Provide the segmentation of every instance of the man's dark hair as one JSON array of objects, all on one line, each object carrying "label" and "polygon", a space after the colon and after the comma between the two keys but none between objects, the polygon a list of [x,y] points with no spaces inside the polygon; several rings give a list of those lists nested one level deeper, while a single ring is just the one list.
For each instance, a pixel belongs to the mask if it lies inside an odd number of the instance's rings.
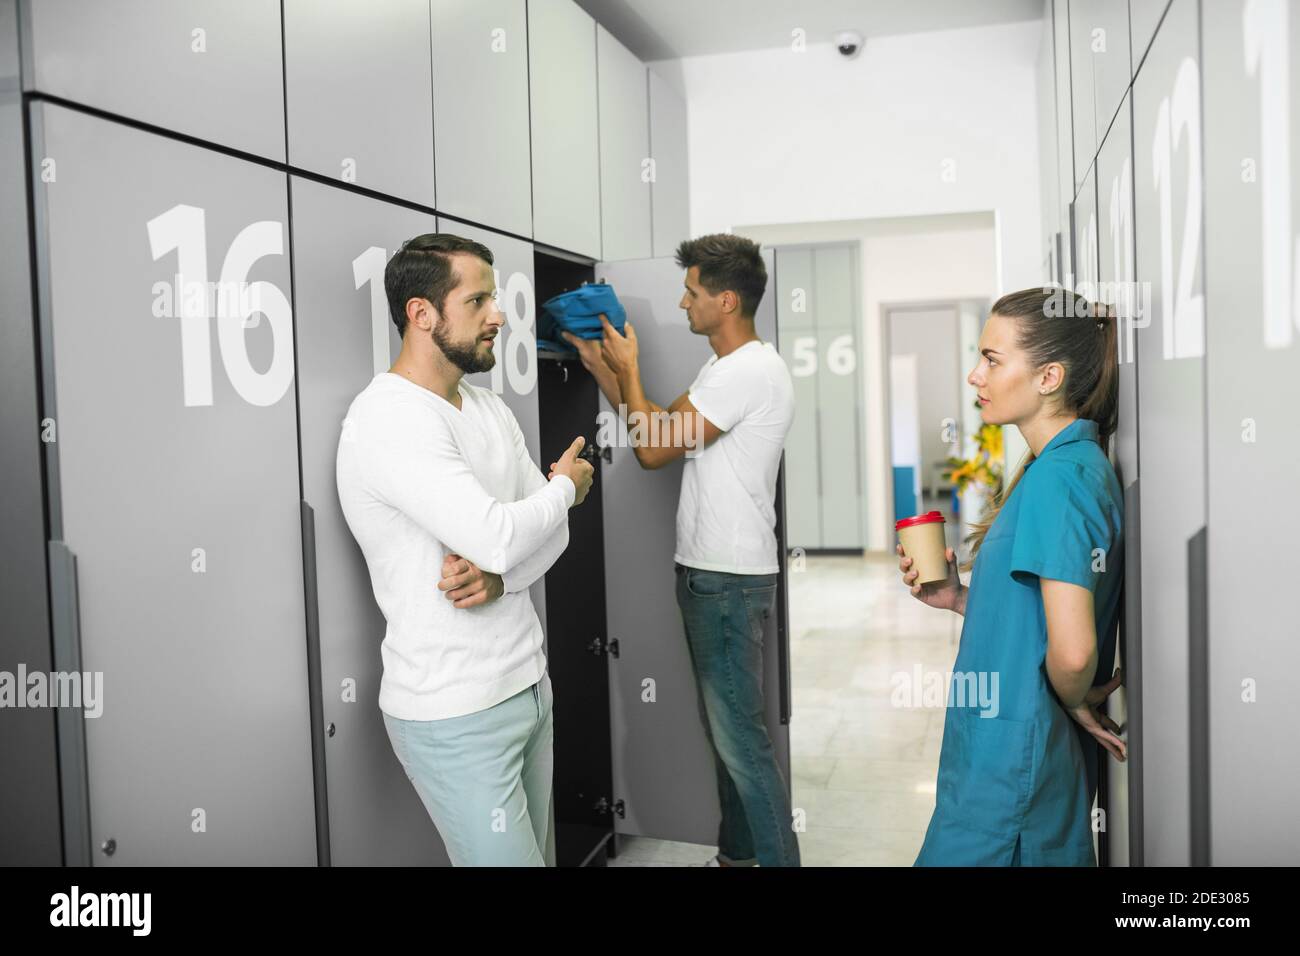
[{"label": "man's dark hair", "polygon": [[718,233],[683,241],[676,250],[676,262],[681,268],[699,267],[700,282],[709,293],[715,296],[726,290],[734,291],[740,299],[740,312],[745,318],[753,319],[766,289],[767,273],[758,244],[742,236]]},{"label": "man's dark hair", "polygon": [[385,269],[384,284],[392,320],[403,337],[407,327],[406,304],[411,298],[425,298],[434,304],[441,316],[448,296],[460,281],[453,267],[452,256],[458,253],[470,253],[493,265],[493,254],[486,246],[476,241],[445,233],[432,233],[418,236],[406,241],[389,261]]}]

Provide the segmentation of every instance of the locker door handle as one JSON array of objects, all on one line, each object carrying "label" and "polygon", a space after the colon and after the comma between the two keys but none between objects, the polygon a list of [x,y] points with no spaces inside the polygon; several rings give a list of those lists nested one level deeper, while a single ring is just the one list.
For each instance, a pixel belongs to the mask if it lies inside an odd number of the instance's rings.
[{"label": "locker door handle", "polygon": [[1186,542],[1188,618],[1189,784],[1190,866],[1211,866],[1210,739],[1210,696],[1207,599],[1208,567],[1207,527],[1203,526]]},{"label": "locker door handle", "polygon": [[300,502],[300,510],[305,618],[306,622],[310,733],[313,764],[314,806],[316,817],[316,840],[319,866],[331,866],[328,818],[325,736],[321,666],[316,544],[314,518],[314,510],[303,498]]},{"label": "locker door handle", "polygon": [[[56,707],[56,724],[59,734],[58,761],[63,787],[62,814],[65,838],[64,863],[70,866],[90,866],[92,861],[85,731],[85,720],[79,708]],[[77,558],[64,541],[51,539],[48,543],[49,584],[51,597],[54,671],[64,673],[81,673],[82,665]]]}]

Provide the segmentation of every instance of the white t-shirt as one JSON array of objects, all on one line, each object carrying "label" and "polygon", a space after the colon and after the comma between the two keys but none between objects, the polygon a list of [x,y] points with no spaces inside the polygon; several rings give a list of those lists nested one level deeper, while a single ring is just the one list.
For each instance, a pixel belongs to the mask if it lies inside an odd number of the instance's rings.
[{"label": "white t-shirt", "polygon": [[[383,712],[400,719],[432,721],[485,710],[537,682],[545,671],[542,629],[528,592],[568,544],[568,510],[575,499],[576,487],[566,475],[548,481],[530,458],[514,416],[494,392],[461,381],[462,409],[399,375],[383,371],[354,399],[344,421],[336,461],[337,488],[344,516],[366,559],[375,598],[388,624],[381,649],[383,670],[378,703]],[[506,592],[497,601],[471,608],[456,608],[438,588],[443,558],[455,552],[484,570],[501,574]]]},{"label": "white t-shirt", "polygon": [[686,457],[676,520],[677,544],[674,561],[693,568],[741,574],[778,573],[779,560],[775,531],[775,491],[784,441],[793,421],[795,408],[792,381],[784,361],[771,344],[754,340],[719,359],[715,354],[706,362],[688,392],[692,405],[724,433],[712,444]]}]

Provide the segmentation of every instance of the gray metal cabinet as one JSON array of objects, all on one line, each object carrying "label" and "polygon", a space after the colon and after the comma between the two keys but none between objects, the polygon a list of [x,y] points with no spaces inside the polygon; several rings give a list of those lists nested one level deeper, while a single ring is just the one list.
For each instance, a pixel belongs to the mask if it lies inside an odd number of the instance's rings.
[{"label": "gray metal cabinet", "polygon": [[1036,94],[1037,140],[1039,152],[1039,191],[1041,211],[1041,273],[1044,284],[1057,281],[1057,234],[1060,230],[1060,208],[1057,203],[1058,192],[1056,154],[1057,142],[1053,14],[1051,0],[1042,0],[1043,19],[1035,68]]},{"label": "gray metal cabinet", "polygon": [[530,0],[528,7],[529,61],[534,225],[533,236],[537,242],[594,258],[601,257],[601,216],[595,21],[571,0]]},{"label": "gray metal cabinet", "polygon": [[331,864],[336,865],[446,865],[446,851],[392,750],[378,705],[385,621],[374,600],[368,568],[341,512],[335,480],[335,462],[343,419],[352,400],[378,372],[387,370],[401,345],[383,291],[383,271],[388,259],[407,238],[434,230],[434,217],[296,177],[292,182],[294,262],[299,322],[297,344],[303,496],[313,520],[323,719],[336,730],[325,742]]},{"label": "gray metal cabinet", "polygon": [[653,70],[649,68],[650,148],[654,163],[654,178],[651,184],[653,252],[654,257],[672,257],[681,241],[690,238],[690,228],[687,114],[684,100],[673,87]]},{"label": "gray metal cabinet", "polygon": [[1196,811],[1189,793],[1196,790],[1192,751],[1203,742],[1192,732],[1189,704],[1204,702],[1192,664],[1204,640],[1203,623],[1188,605],[1204,595],[1205,457],[1205,361],[1202,196],[1198,6],[1195,0],[1174,0],[1133,86],[1136,277],[1151,293],[1137,331],[1139,427],[1142,443],[1142,473],[1139,489],[1141,545],[1142,751],[1141,766],[1145,805],[1160,810],[1145,816],[1145,864],[1184,865],[1192,862],[1191,837]]},{"label": "gray metal cabinet", "polygon": [[1136,367],[1136,321],[1133,307],[1139,304],[1134,286],[1134,258],[1133,181],[1131,109],[1127,95],[1099,154],[1096,167],[1097,187],[1100,300],[1116,308],[1118,313],[1119,407],[1119,427],[1114,439],[1116,464],[1126,486],[1138,477]]},{"label": "gray metal cabinet", "polygon": [[811,247],[779,248],[775,251],[776,277],[769,277],[780,333],[780,350],[791,371],[796,406],[794,419],[786,443],[786,506],[787,540],[791,548],[818,549],[822,547],[817,379],[809,367],[808,351],[816,352],[817,339],[809,300],[813,286],[813,253]]},{"label": "gray metal cabinet", "polygon": [[1156,33],[1157,28],[1170,5],[1170,0],[1129,0],[1130,40],[1132,68],[1134,77],[1138,72],[1142,62]]},{"label": "gray metal cabinet", "polygon": [[1069,0],[1069,17],[1072,99],[1074,110],[1075,164],[1077,184],[1081,184],[1084,173],[1091,164],[1131,80],[1128,0]]},{"label": "gray metal cabinet", "polygon": [[1133,73],[1128,0],[1094,0],[1096,24],[1089,24],[1094,31],[1100,29],[1103,33],[1090,32],[1090,40],[1104,40],[1104,50],[1099,43],[1090,43],[1098,143],[1103,142],[1113,122],[1130,85]]},{"label": "gray metal cabinet", "polygon": [[[16,675],[21,661],[30,673],[49,673],[54,667],[48,602],[47,553],[41,460],[45,453],[37,423],[43,418],[37,390],[38,372],[28,240],[27,185],[22,171],[28,154],[22,97],[19,91],[16,3],[3,0],[0,4],[0,167],[11,172],[0,184],[0,291],[0,355],[4,356],[0,384],[0,501],[0,542],[0,620],[4,620],[0,651],[0,671]],[[60,733],[84,731],[84,718],[72,709],[6,708],[0,716],[0,778],[0,866],[53,866],[63,862],[62,841],[76,839],[76,833],[60,832],[60,784],[56,742]]]},{"label": "gray metal cabinet", "polygon": [[1067,5],[1069,70],[1073,141],[1074,190],[1080,188],[1097,150],[1098,138],[1092,56],[1090,49],[1092,25],[1091,21],[1095,18],[1095,5],[1087,0],[1071,0]]},{"label": "gray metal cabinet", "polygon": [[80,623],[81,670],[102,674],[102,715],[84,720],[88,812],[96,864],[314,864],[316,860],[300,523],[286,184],[282,173],[56,106],[34,108],[33,157],[57,157],[57,179],[35,181],[43,352],[48,361],[42,412],[57,424],[57,440],[49,445],[52,557],[64,567],[75,557],[75,576],[52,594],[59,620]]},{"label": "gray metal cabinet", "polygon": [[[1095,166],[1097,182],[1099,299],[1117,311],[1117,343],[1119,367],[1117,433],[1111,438],[1111,455],[1128,502],[1135,500],[1139,486],[1136,342],[1133,313],[1134,293],[1134,246],[1132,136],[1130,99],[1126,96],[1101,148]],[[1140,512],[1126,514],[1125,607],[1115,665],[1126,669],[1126,684],[1108,698],[1108,715],[1128,730],[1129,762],[1107,760],[1106,789],[1108,860],[1113,867],[1135,864],[1129,847],[1135,835],[1134,814],[1140,807],[1130,796],[1131,778],[1141,754],[1140,720],[1135,720],[1141,673],[1131,666],[1127,657],[1137,658],[1140,645],[1140,560],[1136,559],[1141,530]]]},{"label": "gray metal cabinet", "polygon": [[795,387],[796,416],[789,441],[804,453],[787,455],[789,538],[791,546],[832,549],[863,547],[865,538],[860,428],[861,382],[859,369],[856,247],[847,243],[809,246],[781,246],[776,251],[775,305],[781,324],[780,346]]},{"label": "gray metal cabinet", "polygon": [[1098,226],[1096,181],[1093,168],[1089,168],[1084,178],[1073,205],[1074,249],[1074,290],[1092,302],[1098,298]]},{"label": "gray metal cabinet", "polygon": [[[614,447],[610,462],[601,466],[608,638],[619,641],[620,655],[609,663],[614,793],[626,802],[626,818],[615,818],[615,832],[710,845],[716,842],[719,814],[714,763],[699,717],[695,681],[675,596],[675,518],[683,464],[679,462],[656,471],[643,471],[629,447]],[[597,264],[596,276],[613,284],[639,334],[641,372],[648,396],[665,405],[686,390],[712,353],[705,338],[691,334],[678,304],[683,272],[670,258]],[[774,613],[764,639],[766,723],[787,787],[791,780],[788,717],[781,712],[785,648]],[[775,307],[770,292],[760,305],[755,327],[764,341],[776,339]],[[614,412],[602,396],[601,409],[606,416]],[[770,252],[765,253],[769,275],[775,266]],[[787,583],[783,571],[778,589],[783,593]]]},{"label": "gray metal cabinet", "polygon": [[358,4],[349,0],[284,0],[285,101],[287,105],[289,162],[294,166],[428,206],[435,205],[432,87],[430,83],[429,0],[389,0],[376,4]]},{"label": "gray metal cabinet", "polygon": [[285,138],[280,4],[272,0],[120,0],[114,3],[88,3],[83,0],[25,0],[21,21],[29,27],[30,47],[26,87],[278,161],[285,160]]},{"label": "gray metal cabinet", "polygon": [[649,258],[652,254],[651,217],[651,169],[650,130],[646,67],[602,26],[596,25],[598,73],[602,251],[604,261]]},{"label": "gray metal cabinet", "polygon": [[1238,0],[1202,3],[1206,172],[1206,294],[1208,302],[1206,384],[1209,525],[1212,538],[1207,571],[1209,630],[1210,859],[1214,865],[1295,865],[1300,859],[1300,767],[1285,740],[1300,720],[1300,701],[1294,692],[1294,677],[1300,670],[1293,593],[1275,582],[1290,575],[1300,523],[1290,499],[1300,465],[1295,415],[1300,405],[1300,126],[1300,9],[1285,0],[1245,3]]},{"label": "gray metal cabinet", "polygon": [[855,245],[818,248],[814,253],[813,312],[818,344],[817,392],[820,457],[820,493],[822,548],[863,548],[864,535],[860,447],[860,387],[855,275]]},{"label": "gray metal cabinet", "polygon": [[[1057,176],[1058,192],[1056,200],[1065,241],[1069,243],[1068,208],[1078,185],[1075,170],[1075,138],[1071,88],[1069,16],[1067,0],[1053,0],[1053,34],[1058,172]],[[1062,257],[1068,263],[1070,255],[1069,248],[1063,248]],[[1080,179],[1086,170],[1086,166],[1077,172]],[[1062,266],[1062,273],[1068,272],[1068,266]]]},{"label": "gray metal cabinet", "polygon": [[434,141],[439,210],[449,215],[525,237],[533,236],[532,179],[529,133],[529,57],[526,0],[431,0]]}]

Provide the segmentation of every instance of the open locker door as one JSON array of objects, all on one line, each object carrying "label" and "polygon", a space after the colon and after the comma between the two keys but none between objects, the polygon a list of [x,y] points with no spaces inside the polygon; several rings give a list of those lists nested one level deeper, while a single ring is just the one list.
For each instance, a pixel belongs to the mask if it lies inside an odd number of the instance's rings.
[{"label": "open locker door", "polygon": [[[615,817],[616,833],[714,846],[720,815],[713,759],[701,724],[695,682],[675,596],[674,552],[676,515],[683,461],[656,471],[643,471],[626,441],[626,432],[621,424],[605,432],[615,437],[609,461],[601,467],[608,639],[618,641],[619,655],[610,657],[610,702],[614,792],[625,813]],[[642,378],[648,397],[665,407],[689,387],[711,353],[707,338],[691,333],[679,304],[683,289],[683,271],[670,257],[596,264],[596,278],[612,285],[637,332]],[[764,639],[764,687],[768,729],[788,789],[789,785],[789,685],[784,520],[784,481],[777,486],[778,543],[782,565],[776,610]],[[763,250],[769,275],[768,288],[755,321],[761,339],[776,343],[775,266],[772,252]],[[602,395],[600,405],[603,417],[617,415]]]}]

